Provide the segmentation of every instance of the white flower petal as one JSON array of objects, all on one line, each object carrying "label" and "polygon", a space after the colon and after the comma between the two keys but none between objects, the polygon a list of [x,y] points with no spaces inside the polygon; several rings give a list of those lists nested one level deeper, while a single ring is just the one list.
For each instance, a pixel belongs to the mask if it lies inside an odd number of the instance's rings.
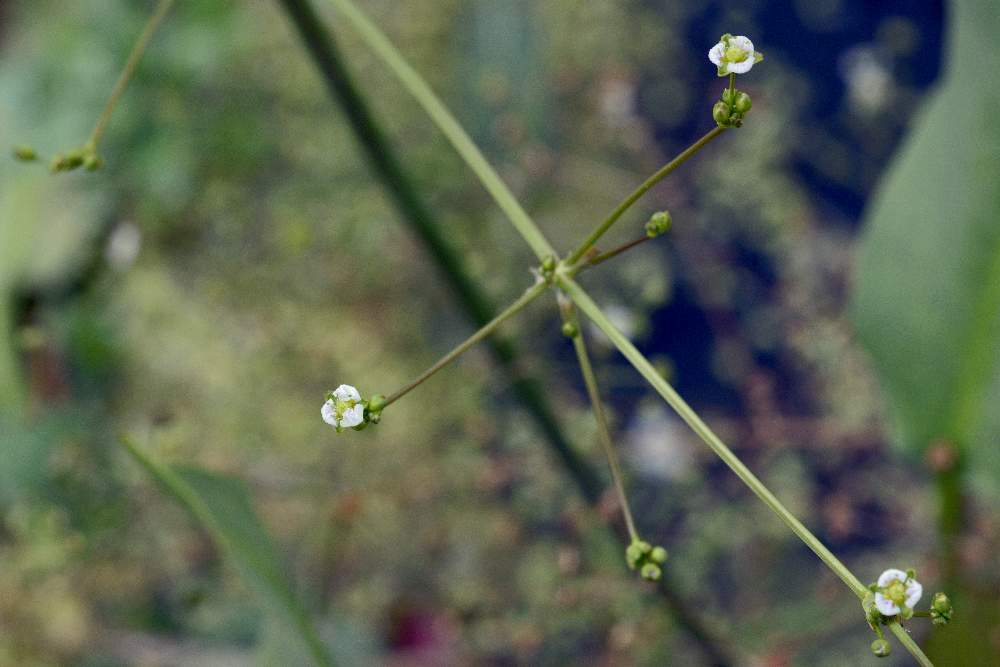
[{"label": "white flower petal", "polygon": [[328,400],[323,405],[321,409],[321,415],[324,421],[330,425],[335,427],[337,426],[335,405],[333,400]]},{"label": "white flower petal", "polygon": [[364,421],[364,406],[359,404],[344,411],[342,419],[340,421],[340,426],[343,428],[348,428],[356,426],[360,424]]},{"label": "white flower petal", "polygon": [[742,74],[750,71],[755,63],[753,56],[752,55],[741,62],[735,63],[732,62],[728,63],[728,72],[731,73]]},{"label": "white flower petal", "polygon": [[751,40],[745,36],[735,36],[730,41],[730,46],[734,46],[739,48],[748,53],[750,58],[752,58],[755,49]]},{"label": "white flower petal", "polygon": [[711,48],[708,54],[710,61],[717,66],[719,66],[721,62],[723,53],[725,47],[721,41]]},{"label": "white flower petal", "polygon": [[896,604],[880,593],[875,593],[875,605],[879,612],[885,616],[893,616],[898,614],[902,611]]},{"label": "white flower petal", "polygon": [[913,609],[922,597],[922,585],[915,580],[911,579],[907,585],[906,590],[906,594],[905,605]]},{"label": "white flower petal", "polygon": [[342,384],[333,392],[334,396],[341,401],[360,401],[361,397],[357,389],[351,385]]},{"label": "white flower petal", "polygon": [[884,588],[890,583],[895,580],[905,582],[907,578],[906,573],[898,569],[891,568],[884,571],[878,578],[877,583],[880,588]]}]

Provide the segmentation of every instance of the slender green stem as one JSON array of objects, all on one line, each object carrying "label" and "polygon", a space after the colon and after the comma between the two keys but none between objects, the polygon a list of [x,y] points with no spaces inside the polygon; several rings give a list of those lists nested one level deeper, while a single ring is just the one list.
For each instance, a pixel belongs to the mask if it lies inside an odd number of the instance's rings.
[{"label": "slender green stem", "polygon": [[624,480],[617,454],[611,437],[605,410],[601,400],[596,377],[592,367],[584,338],[576,317],[571,307],[563,310],[563,320],[574,325],[576,333],[571,337],[598,427],[598,436],[608,462],[614,486],[616,490],[631,541],[636,542],[639,538],[625,489]]},{"label": "slender green stem", "polygon": [[735,91],[735,87],[736,73],[730,73],[729,78],[729,86],[730,100],[734,99],[733,96]]},{"label": "slender green stem", "polygon": [[[581,310],[597,325],[639,372],[689,426],[750,489],[763,502],[788,526],[797,537],[862,600],[869,590],[832,552],[795,517],[719,438],[635,347],[610,321],[582,288],[563,272],[557,272],[558,284]],[[889,623],[890,629],[913,656],[925,667],[933,667],[930,661],[896,620]]]},{"label": "slender green stem", "polygon": [[592,320],[663,398],[694,431],[773,512],[778,515],[807,546],[817,554],[820,558],[859,598],[863,598],[869,590],[787,509],[719,438],[663,378],[652,365],[610,321],[576,282],[569,278],[560,276],[559,285],[582,311]]},{"label": "slender green stem", "polygon": [[585,269],[597,265],[606,261],[641,244],[654,238],[644,234],[643,236],[623,244],[613,249],[591,256],[572,268],[570,272],[573,276]]},{"label": "slender green stem", "polygon": [[423,108],[474,173],[539,259],[543,259],[556,254],[551,245],[465,131],[416,70],[412,68],[384,34],[360,11],[352,0],[329,0],[353,26],[360,36],[375,53],[392,71],[403,85]]},{"label": "slender green stem", "polygon": [[119,99],[125,90],[152,38],[176,0],[159,0],[153,12],[147,21],[139,37],[134,46],[101,114],[98,119],[86,143],[89,148],[96,151]]},{"label": "slender green stem", "polygon": [[507,308],[471,336],[448,353],[413,381],[392,394],[386,398],[384,405],[388,406],[421,384],[450,363],[474,345],[489,335],[505,321],[518,313],[545,291],[549,287],[547,283],[539,281],[531,287],[520,297]]},{"label": "slender green stem", "polygon": [[921,667],[934,667],[933,663],[898,621],[894,620],[887,624],[890,630],[913,657]]},{"label": "slender green stem", "polygon": [[569,256],[565,262],[570,266],[575,265],[583,256],[623,214],[651,188],[675,170],[714,139],[723,133],[726,128],[717,126],[703,136],[648,178],[617,206],[612,212]]}]

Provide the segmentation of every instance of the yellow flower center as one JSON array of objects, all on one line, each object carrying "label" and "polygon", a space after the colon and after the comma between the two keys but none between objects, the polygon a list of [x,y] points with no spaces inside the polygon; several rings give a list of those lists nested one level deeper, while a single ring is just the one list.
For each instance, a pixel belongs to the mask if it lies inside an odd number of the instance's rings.
[{"label": "yellow flower center", "polygon": [[883,595],[898,606],[902,606],[904,604],[906,597],[906,587],[904,582],[897,580],[893,580],[892,582],[883,588]]},{"label": "yellow flower center", "polygon": [[357,403],[356,401],[352,400],[345,401],[339,400],[335,400],[335,411],[337,419],[339,420],[343,418],[345,412],[349,409],[353,408]]},{"label": "yellow flower center", "polygon": [[737,46],[729,46],[724,52],[724,60],[729,62],[736,63],[742,62],[749,57],[749,53]]}]

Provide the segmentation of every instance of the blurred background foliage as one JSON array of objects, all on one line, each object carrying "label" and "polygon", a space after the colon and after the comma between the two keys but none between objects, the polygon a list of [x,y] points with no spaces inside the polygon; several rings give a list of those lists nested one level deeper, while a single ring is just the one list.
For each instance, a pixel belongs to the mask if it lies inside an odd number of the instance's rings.
[{"label": "blurred background foliage", "polygon": [[[320,634],[345,664],[703,664],[704,654],[670,609],[621,567],[622,547],[601,526],[615,511],[610,499],[594,512],[582,501],[485,352],[478,349],[388,411],[379,427],[337,436],[318,419],[323,392],[345,381],[368,393],[398,388],[472,331],[418,240],[403,227],[277,2],[179,2],[144,59],[106,134],[104,171],[49,177],[40,167],[0,164],[0,665],[151,665],[295,664],[299,661],[206,533],[159,491],[115,442],[119,431],[135,433],[157,458],[241,478]],[[932,468],[891,448],[882,393],[847,316],[861,213],[941,66],[943,7],[925,2],[584,2],[577,0],[374,0],[363,5],[452,108],[558,248],[568,248],[643,177],[711,126],[709,111],[722,86],[704,54],[723,31],[751,35],[768,60],[740,83],[755,99],[747,126],[729,133],[649,195],[604,245],[636,236],[650,211],[669,206],[676,224],[671,234],[583,276],[587,287],[760,476],[865,581],[892,565],[917,567],[928,594],[942,586]],[[671,580],[685,605],[721,635],[738,665],[875,663],[856,600],[691,436],[595,332],[598,370],[631,478],[631,495],[644,533],[671,549]],[[30,142],[48,156],[85,138],[151,6],[138,0],[0,2],[0,145]],[[420,189],[491,299],[508,303],[529,283],[530,254],[427,119],[351,34],[337,32],[346,58]],[[505,329],[526,342],[522,366],[544,379],[565,431],[582,455],[604,472],[579,374],[552,309],[536,305]],[[967,582],[987,603],[967,664],[993,664],[1000,650],[996,616],[997,486],[983,483],[966,500],[955,550]],[[977,433],[974,447],[995,452],[996,424]],[[931,324],[927,307],[908,313],[913,331]],[[895,259],[875,249],[875,267]],[[957,180],[978,194],[980,181]]]}]

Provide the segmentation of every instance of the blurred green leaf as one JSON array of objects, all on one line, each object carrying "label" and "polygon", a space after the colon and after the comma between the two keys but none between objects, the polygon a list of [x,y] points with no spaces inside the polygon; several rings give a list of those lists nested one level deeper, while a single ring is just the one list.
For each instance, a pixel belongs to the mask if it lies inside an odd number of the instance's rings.
[{"label": "blurred green leaf", "polygon": [[[1000,13],[992,0],[959,0],[952,4],[945,82],[927,104],[869,211],[867,230],[860,249],[853,316],[862,340],[870,351],[892,408],[900,443],[911,453],[921,453],[934,439],[945,438],[965,447],[976,469],[977,456],[995,447],[997,431],[984,433],[988,412],[997,406],[985,398],[1000,372],[1000,177],[1000,124],[995,111],[1000,107],[1000,86],[990,84],[990,74],[1000,68],[1000,52],[993,47],[1000,27]],[[1000,475],[1000,466],[993,466],[992,475]]]},{"label": "blurred green leaf", "polygon": [[253,509],[248,490],[241,480],[192,467],[171,467],[158,462],[129,439],[122,437],[121,442],[129,452],[155,480],[190,512],[210,534],[249,587],[253,590],[270,616],[298,635],[315,664],[325,666],[333,664],[306,613],[296,598],[284,573],[283,567],[270,538]]}]

